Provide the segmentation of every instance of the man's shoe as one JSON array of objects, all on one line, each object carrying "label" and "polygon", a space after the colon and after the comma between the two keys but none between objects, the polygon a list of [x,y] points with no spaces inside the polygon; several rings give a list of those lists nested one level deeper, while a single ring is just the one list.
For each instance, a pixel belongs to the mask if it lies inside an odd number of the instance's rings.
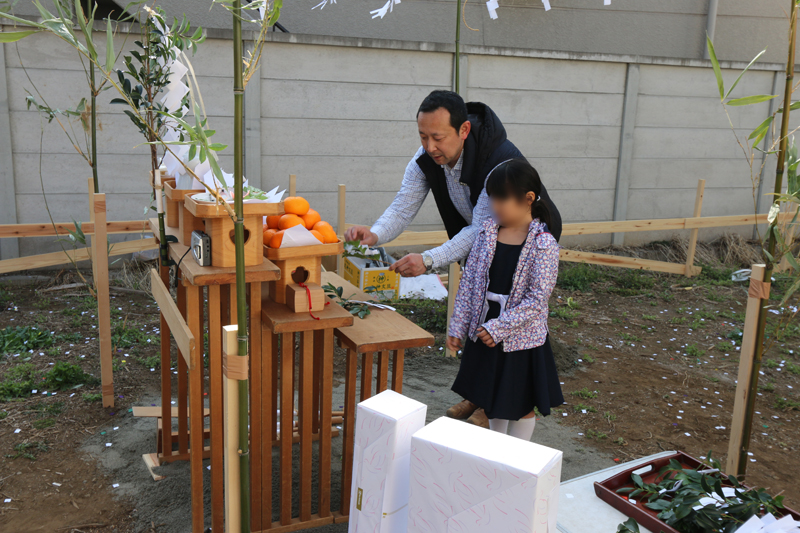
[{"label": "man's shoe", "polygon": [[466,421],[474,425],[488,429],[490,428],[488,417],[486,415],[484,409],[480,408],[474,411],[474,412]]},{"label": "man's shoe", "polygon": [[466,419],[472,415],[476,411],[477,407],[473,404],[467,400],[464,400],[446,410],[446,415],[448,417],[461,420]]}]

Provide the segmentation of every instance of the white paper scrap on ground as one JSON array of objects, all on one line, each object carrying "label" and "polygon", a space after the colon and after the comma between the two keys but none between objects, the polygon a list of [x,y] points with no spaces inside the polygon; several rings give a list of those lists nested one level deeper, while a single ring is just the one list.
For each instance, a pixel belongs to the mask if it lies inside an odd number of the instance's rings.
[{"label": "white paper scrap on ground", "polygon": [[555,533],[563,452],[445,417],[441,417],[415,433],[412,438],[411,477],[410,482],[408,532],[437,532],[482,533],[488,531],[523,531],[533,533]]},{"label": "white paper scrap on ground", "polygon": [[415,277],[400,277],[400,298],[422,298],[438,300],[446,299],[448,295],[447,290],[437,274],[425,274]]},{"label": "white paper scrap on ground", "polygon": [[280,248],[284,248],[322,244],[304,225],[296,225],[284,231]]},{"label": "white paper scrap on ground", "polygon": [[604,5],[611,5],[611,0],[604,0]]},{"label": "white paper scrap on ground", "polygon": [[353,463],[349,533],[361,532],[406,533],[408,514],[407,509],[409,489],[410,450],[412,434],[424,426],[427,406],[391,390],[387,390],[358,404],[357,408]]},{"label": "white paper scrap on ground", "polygon": [[486,3],[490,16],[491,19],[497,19],[498,17],[496,10],[498,9],[499,5],[497,1],[498,0],[488,0]]},{"label": "white paper scrap on ground", "polygon": [[551,8],[549,1],[550,0],[542,0],[542,2],[544,6],[545,11],[549,11]]}]

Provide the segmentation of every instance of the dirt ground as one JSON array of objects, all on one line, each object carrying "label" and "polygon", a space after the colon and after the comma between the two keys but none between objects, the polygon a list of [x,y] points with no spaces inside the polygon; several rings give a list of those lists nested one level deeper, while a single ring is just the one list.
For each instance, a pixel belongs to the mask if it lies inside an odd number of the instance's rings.
[{"label": "dirt ground", "polygon": [[[551,335],[564,343],[558,355],[567,405],[538,422],[533,440],[565,451],[563,480],[659,451],[679,449],[696,456],[725,457],[730,427],[746,291],[745,284],[729,282],[731,268],[709,268],[697,279],[564,264],[551,303]],[[114,289],[112,295],[116,407],[104,410],[98,400],[99,386],[91,384],[31,393],[0,402],[0,531],[170,532],[186,531],[189,523],[188,465],[179,462],[159,469],[167,479],[154,483],[140,457],[155,450],[155,421],[131,417],[131,406],[158,404],[159,383],[157,360],[158,321],[154,303],[146,291]],[[767,321],[771,345],[764,359],[747,482],[786,495],[787,506],[800,508],[800,488],[792,481],[800,475],[798,411],[800,407],[800,328],[790,311],[778,312]],[[0,342],[0,387],[15,380],[14,368],[32,364],[38,380],[58,362],[77,365],[84,371],[99,377],[93,301],[82,289],[42,292],[43,287],[74,281],[64,278],[29,285],[17,283],[16,278],[0,278],[0,328],[33,326],[52,332],[53,345],[31,351],[6,352]],[[424,302],[402,302],[399,310],[436,335],[435,347],[408,351],[403,392],[427,404],[429,422],[459,399],[450,389],[459,361],[442,357],[444,319],[442,305]],[[334,407],[343,395],[343,354],[336,350]],[[333,487],[340,477],[340,439],[334,439]],[[789,281],[779,275],[772,292],[778,298]],[[319,529],[323,531],[345,531],[341,525]]]}]

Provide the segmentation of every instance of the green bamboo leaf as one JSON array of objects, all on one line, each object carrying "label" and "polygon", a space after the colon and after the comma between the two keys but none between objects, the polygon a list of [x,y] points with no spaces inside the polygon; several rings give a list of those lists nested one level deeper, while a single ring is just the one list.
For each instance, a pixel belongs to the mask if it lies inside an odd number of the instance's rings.
[{"label": "green bamboo leaf", "polygon": [[44,24],[20,18],[5,12],[0,11],[0,18],[5,18],[9,20],[13,21],[21,25],[31,27],[35,27],[41,29],[45,29],[47,28]]},{"label": "green bamboo leaf", "polygon": [[780,307],[784,306],[785,304],[791,297],[800,287],[800,278],[798,278],[789,288],[784,295],[782,299],[778,305]]},{"label": "green bamboo leaf", "polygon": [[722,77],[721,70],[715,52],[712,41],[707,34],[707,46],[709,51],[709,55],[717,82],[719,90],[721,100],[725,99],[724,81]]},{"label": "green bamboo leaf", "polygon": [[741,106],[754,104],[764,102],[773,99],[779,95],[751,95],[753,96],[744,97],[728,101],[727,104],[731,106]]},{"label": "green bamboo leaf", "polygon": [[[790,111],[800,109],[800,101],[796,101],[790,104]],[[782,113],[783,111],[783,107],[780,107],[777,111],[777,113]]]},{"label": "green bamboo leaf", "polygon": [[107,73],[111,71],[113,67],[115,59],[114,51],[113,38],[113,32],[110,17],[107,21],[107,28],[106,57],[105,64]]},{"label": "green bamboo leaf", "polygon": [[92,60],[97,60],[97,52],[93,42],[91,28],[88,27],[86,18],[85,18],[83,9],[80,2],[75,2],[76,12],[76,18],[83,34],[85,39],[87,49]]},{"label": "green bamboo leaf", "polygon": [[38,30],[25,30],[27,31],[11,32],[0,32],[0,43],[9,43],[16,42],[30,35],[38,32]]},{"label": "green bamboo leaf", "polygon": [[209,150],[218,151],[222,151],[226,149],[227,145],[219,143],[213,143],[208,146]]},{"label": "green bamboo leaf", "polygon": [[[765,135],[774,119],[774,116],[769,116],[756,128],[753,131],[747,139],[753,139],[757,137],[763,138]],[[757,140],[754,144],[758,144]]]},{"label": "green bamboo leaf", "polygon": [[231,186],[227,182],[223,175],[222,171],[216,159],[215,154],[208,154],[208,160],[213,172],[214,177],[225,187]]},{"label": "green bamboo leaf", "polygon": [[746,66],[737,78],[725,95],[725,99],[729,96],[736,86],[741,79],[745,72],[765,53],[767,49],[765,49],[755,56],[751,62]]}]

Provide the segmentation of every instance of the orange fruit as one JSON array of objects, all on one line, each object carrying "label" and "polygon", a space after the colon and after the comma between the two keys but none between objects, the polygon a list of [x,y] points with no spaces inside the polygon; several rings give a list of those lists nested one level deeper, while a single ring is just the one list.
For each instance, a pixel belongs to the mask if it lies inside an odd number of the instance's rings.
[{"label": "orange fruit", "polygon": [[317,222],[321,221],[321,217],[319,213],[313,209],[309,209],[305,215],[301,215],[307,229],[311,230]]},{"label": "orange fruit", "polygon": [[325,243],[324,236],[318,231],[313,229],[309,232],[321,242],[319,243]]},{"label": "orange fruit", "polygon": [[326,243],[334,243],[338,242],[338,237],[334,230],[329,226],[322,226],[315,230],[321,233],[324,239],[323,242]]},{"label": "orange fruit", "polygon": [[287,197],[284,201],[284,209],[285,213],[289,214],[293,214],[301,216],[307,214],[309,210],[310,206],[308,201],[301,197],[297,196],[295,197]]},{"label": "orange fruit", "polygon": [[282,242],[282,239],[284,231],[280,230],[275,233],[272,237],[269,242],[269,247],[274,248],[279,248]]},{"label": "orange fruit", "polygon": [[278,229],[279,227],[279,221],[282,215],[276,215],[272,216],[267,216],[267,226],[265,229],[269,228],[270,229]]},{"label": "orange fruit", "polygon": [[280,217],[278,228],[284,230],[297,225],[301,225],[305,226],[303,219],[299,216],[295,214],[285,214]]},{"label": "orange fruit", "polygon": [[313,229],[320,231],[324,227],[333,230],[332,226],[327,222],[325,221],[319,221],[312,226],[312,230]]},{"label": "orange fruit", "polygon": [[277,232],[279,230],[273,229],[266,229],[263,233],[263,244],[268,246],[272,238]]}]

